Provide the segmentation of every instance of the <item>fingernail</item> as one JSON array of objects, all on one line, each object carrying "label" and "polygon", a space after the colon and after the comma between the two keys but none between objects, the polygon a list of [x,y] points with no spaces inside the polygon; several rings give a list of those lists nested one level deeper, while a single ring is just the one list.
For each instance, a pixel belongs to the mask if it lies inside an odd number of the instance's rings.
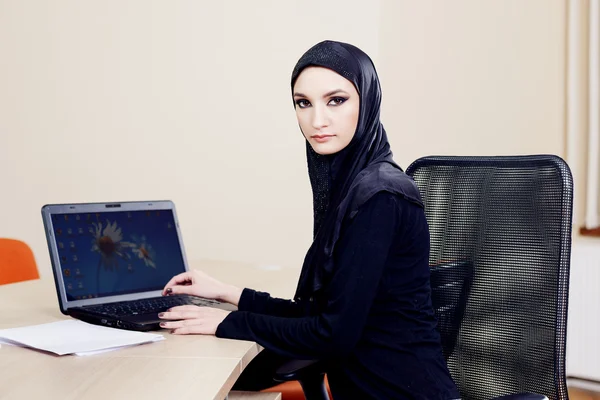
[{"label": "fingernail", "polygon": [[160,325],[160,327],[165,327],[166,325],[166,323],[162,322],[158,325]]},{"label": "fingernail", "polygon": [[158,316],[160,318],[162,318],[164,315],[164,313],[159,313]]},{"label": "fingernail", "polygon": [[167,295],[168,294],[172,293],[172,288],[167,288],[166,291]]}]

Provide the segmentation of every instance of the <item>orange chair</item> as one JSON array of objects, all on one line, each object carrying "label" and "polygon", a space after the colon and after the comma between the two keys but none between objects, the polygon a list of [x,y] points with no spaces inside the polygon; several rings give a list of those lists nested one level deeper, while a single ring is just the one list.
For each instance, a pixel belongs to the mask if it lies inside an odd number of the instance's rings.
[{"label": "orange chair", "polygon": [[0,285],[35,279],[39,279],[39,275],[35,259],[32,251],[28,245],[22,241],[11,239],[0,238]]},{"label": "orange chair", "polygon": [[[290,382],[285,382],[268,389],[262,390],[262,392],[282,392],[282,400],[306,400],[302,389],[298,381],[288,381]],[[327,376],[325,376],[325,382],[328,393],[331,399],[332,398],[327,379]]]}]

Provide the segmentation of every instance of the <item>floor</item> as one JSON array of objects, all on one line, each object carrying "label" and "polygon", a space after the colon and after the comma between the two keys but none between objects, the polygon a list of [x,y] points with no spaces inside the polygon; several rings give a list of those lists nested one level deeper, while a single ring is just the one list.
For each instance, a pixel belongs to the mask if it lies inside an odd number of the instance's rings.
[{"label": "floor", "polygon": [[596,392],[577,388],[571,387],[570,386],[568,390],[569,394],[569,399],[572,400],[600,400],[600,392]]}]

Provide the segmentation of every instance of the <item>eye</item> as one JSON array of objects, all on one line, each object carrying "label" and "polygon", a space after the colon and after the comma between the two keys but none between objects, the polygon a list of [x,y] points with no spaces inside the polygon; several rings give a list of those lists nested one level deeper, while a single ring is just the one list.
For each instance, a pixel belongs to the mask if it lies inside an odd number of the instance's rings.
[{"label": "eye", "polygon": [[300,99],[295,102],[298,107],[301,108],[305,108],[310,106],[310,102],[308,100],[302,99]]},{"label": "eye", "polygon": [[347,98],[339,97],[334,97],[329,101],[328,105],[338,106],[342,104],[346,101],[347,101]]}]

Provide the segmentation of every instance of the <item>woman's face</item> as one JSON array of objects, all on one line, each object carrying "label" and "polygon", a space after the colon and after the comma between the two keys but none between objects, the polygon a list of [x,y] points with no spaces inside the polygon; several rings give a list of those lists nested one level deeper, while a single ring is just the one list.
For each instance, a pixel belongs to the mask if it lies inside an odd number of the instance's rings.
[{"label": "woman's face", "polygon": [[315,152],[322,155],[333,154],[342,150],[350,143],[355,133],[358,124],[360,100],[359,95],[353,83],[330,69],[319,67],[307,67],[300,74],[295,83],[293,93],[297,118],[302,132]]}]

